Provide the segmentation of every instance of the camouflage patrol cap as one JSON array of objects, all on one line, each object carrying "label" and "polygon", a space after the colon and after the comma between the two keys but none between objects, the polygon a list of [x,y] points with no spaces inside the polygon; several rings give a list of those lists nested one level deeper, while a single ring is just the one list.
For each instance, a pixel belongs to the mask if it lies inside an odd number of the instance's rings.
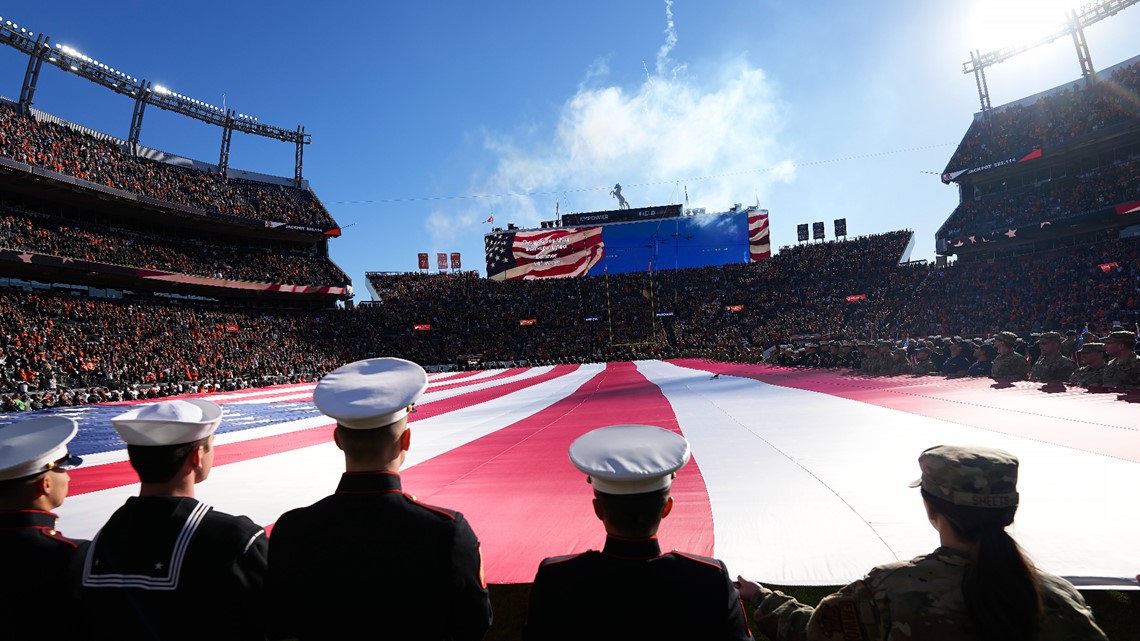
[{"label": "camouflage patrol cap", "polygon": [[919,456],[919,463],[922,474],[921,478],[911,483],[909,487],[920,487],[930,494],[956,505],[981,508],[1007,508],[1018,506],[1018,495],[1016,486],[1019,462],[1017,458],[1008,452],[992,448],[952,446],[943,445],[928,449]]},{"label": "camouflage patrol cap", "polygon": [[1104,353],[1106,351],[1103,343],[1097,342],[1088,342],[1083,344],[1077,352],[1081,353],[1100,352]]},{"label": "camouflage patrol cap", "polygon": [[1118,330],[1110,333],[1105,337],[1101,339],[1101,343],[1119,343],[1131,346],[1135,345],[1137,337],[1133,332],[1126,330]]},{"label": "camouflage patrol cap", "polygon": [[1008,331],[1003,331],[994,336],[994,340],[1000,340],[1006,343],[1008,347],[1013,347],[1018,342],[1019,338],[1015,333]]},{"label": "camouflage patrol cap", "polygon": [[1038,342],[1056,342],[1060,343],[1062,339],[1061,334],[1054,331],[1050,331],[1041,334],[1038,339]]}]

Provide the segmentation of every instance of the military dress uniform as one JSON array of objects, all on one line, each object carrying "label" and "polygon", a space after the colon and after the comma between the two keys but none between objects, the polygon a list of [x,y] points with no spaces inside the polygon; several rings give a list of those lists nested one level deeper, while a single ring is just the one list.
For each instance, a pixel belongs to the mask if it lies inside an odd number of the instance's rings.
[{"label": "military dress uniform", "polygon": [[[120,641],[133,639],[196,640],[206,638],[235,641],[265,638],[265,584],[268,544],[264,530],[246,517],[222,513],[190,496],[149,495],[132,497],[114,513],[92,541],[85,554],[79,585],[91,638]],[[222,409],[216,404],[200,399],[166,401],[140,406],[112,419],[113,426],[127,444],[139,448],[192,444],[210,437],[221,423]],[[208,615],[208,620],[197,625],[188,615]]]},{"label": "military dress uniform", "polygon": [[[743,640],[752,639],[740,595],[722,561],[677,551],[662,554],[655,535],[628,538],[614,534],[608,525],[604,549],[544,559],[532,585],[524,638],[528,641],[573,640],[586,639],[624,641],[631,639],[678,640]],[[634,502],[646,497],[649,506],[670,487],[673,475],[689,461],[692,452],[683,436],[659,427],[644,425],[617,425],[591,430],[574,441],[569,448],[570,460],[587,478],[608,519],[621,520],[605,504],[609,497],[627,497]],[[651,531],[648,525],[639,531]]]},{"label": "military dress uniform", "polygon": [[723,639],[742,640],[751,638],[738,594],[723,561],[675,551],[663,554],[655,537],[633,540],[607,536],[604,549],[575,555],[549,558],[542,562],[531,589],[526,641],[598,639],[712,640]]},{"label": "military dress uniform", "polygon": [[[360,639],[376,633],[378,615],[389,638],[430,639],[481,639],[491,623],[490,600],[484,581],[479,541],[461,513],[421,503],[403,492],[397,473],[344,473],[335,493],[310,506],[285,513],[276,523],[270,543],[270,592],[276,620],[283,634],[301,639]],[[335,594],[337,617],[326,614],[328,594]]]},{"label": "military dress uniform", "polygon": [[[306,641],[377,638],[460,641],[481,639],[493,621],[479,544],[474,531],[460,512],[422,503],[404,492],[398,472],[378,470],[343,473],[335,493],[309,506],[291,510],[277,519],[270,541],[269,590],[272,615],[272,636]],[[314,402],[322,413],[336,420],[340,430],[401,429],[412,405],[427,388],[427,374],[420,365],[398,358],[373,358],[348,364],[324,376],[314,392]]]},{"label": "military dress uniform", "polygon": [[[57,626],[78,618],[72,576],[78,555],[86,541],[66,537],[57,528],[58,517],[53,512],[30,508],[0,511],[0,566],[3,576],[0,586],[0,612],[4,621],[4,638],[15,640],[44,638],[44,629],[30,624],[35,623]],[[0,483],[25,479],[55,470],[70,470],[83,461],[69,454],[66,446],[78,431],[74,419],[59,417],[40,417],[0,428]]]},{"label": "military dress uniform", "polygon": [[81,596],[96,639],[202,639],[203,629],[186,625],[187,612],[199,608],[217,622],[208,624],[209,639],[262,639],[264,635],[264,592],[268,543],[263,529],[246,517],[225,514],[193,498],[165,496],[132,497],[114,513],[89,546],[82,568]]}]

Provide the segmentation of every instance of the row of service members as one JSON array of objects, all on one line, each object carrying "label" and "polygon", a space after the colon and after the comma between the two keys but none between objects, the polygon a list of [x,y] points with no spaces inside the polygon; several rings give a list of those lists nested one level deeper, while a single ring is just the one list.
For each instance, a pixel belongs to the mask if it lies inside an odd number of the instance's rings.
[{"label": "row of service members", "polygon": [[[205,400],[171,401],[136,408],[113,420],[141,481],[140,496],[129,499],[91,542],[69,540],[56,530],[54,510],[66,497],[69,470],[82,462],[66,449],[78,429],[71,419],[45,416],[0,429],[0,558],[7,573],[0,600],[9,611],[6,638],[40,638],[47,627],[67,629],[69,638],[122,639],[331,639],[364,638],[480,639],[493,623],[478,541],[461,513],[421,503],[402,491],[398,472],[411,443],[407,415],[428,384],[422,368],[402,359],[372,359],[347,365],[324,377],[314,393],[314,404],[338,422],[333,439],[345,455],[346,471],[335,494],[281,516],[270,538],[246,517],[224,514],[194,499],[194,486],[208,477],[221,408]],[[671,481],[692,456],[688,442],[676,432],[648,425],[617,425],[589,431],[570,444],[569,457],[594,489],[593,509],[607,533],[604,549],[543,560],[532,586],[526,628],[527,639],[751,639],[745,603],[755,607],[754,620],[778,639],[912,638],[901,633],[916,628],[965,639],[974,623],[960,591],[969,556],[946,543],[931,555],[882,567],[813,608],[740,577],[734,582],[721,560],[677,551],[662,552],[655,534],[672,509]],[[996,450],[939,446],[920,455],[921,478],[911,486],[986,513],[990,507],[1016,508],[1016,457]],[[1079,593],[1065,580],[1038,570],[1039,618],[1050,626],[1042,639],[1105,639]],[[920,607],[931,600],[942,604],[939,609]],[[908,598],[891,601],[892,590]]]},{"label": "row of service members", "polygon": [[[1003,331],[987,341],[973,341],[956,337],[946,344],[938,337],[913,341],[905,348],[890,341],[864,342],[835,341],[821,344],[809,343],[800,348],[780,344],[765,362],[787,366],[810,367],[843,367],[880,375],[907,375],[944,374],[950,376],[983,376],[998,379],[1069,383],[1087,387],[1108,387],[1131,388],[1140,387],[1140,359],[1135,355],[1136,334],[1126,330],[1117,330],[1100,339],[1084,342],[1076,350],[1080,364],[1064,355],[1067,344],[1072,348],[1073,343],[1056,332],[1037,334],[1035,343],[1028,345],[1013,332]],[[909,350],[914,352],[914,361],[909,357]]]}]

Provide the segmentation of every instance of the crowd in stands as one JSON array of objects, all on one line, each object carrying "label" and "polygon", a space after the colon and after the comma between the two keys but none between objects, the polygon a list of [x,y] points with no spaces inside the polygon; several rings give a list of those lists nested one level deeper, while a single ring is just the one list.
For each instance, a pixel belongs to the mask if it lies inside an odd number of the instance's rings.
[{"label": "crowd in stands", "polygon": [[989,338],[1003,329],[1022,333],[1073,330],[1101,337],[1117,326],[1133,329],[1140,320],[1140,238],[1119,239],[987,262],[946,266],[897,264],[912,232],[905,231],[789,248],[761,263],[580,278],[498,282],[471,274],[369,274],[379,299],[374,305],[345,310],[256,312],[166,304],[79,298],[67,293],[35,292],[13,289],[0,292],[0,390],[3,405],[64,402],[60,390],[97,389],[112,395],[162,395],[188,389],[219,389],[292,380],[314,380],[343,363],[379,355],[399,355],[432,367],[471,360],[536,364],[690,356],[759,361],[772,346],[824,340],[895,340],[932,335]]},{"label": "crowd in stands", "polygon": [[1050,222],[1117,204],[1140,201],[1140,155],[1108,166],[1087,170],[1082,174],[1051,180],[1039,185],[1031,185],[965,200],[955,210],[944,224],[938,235],[951,241],[973,235],[1014,228],[1033,223]]},{"label": "crowd in stands", "polygon": [[184,234],[152,234],[79,222],[30,213],[13,207],[0,205],[0,247],[94,262],[233,280],[301,285],[326,285],[341,286],[348,283],[347,276],[319,252],[317,245],[291,251],[275,247],[257,247],[247,241],[239,241],[223,244],[218,237],[192,238]]},{"label": "crowd in stands", "polygon": [[1125,124],[1140,117],[1140,105],[1133,98],[1140,93],[1140,63],[1115,69],[1108,77],[1090,86],[1066,87],[1042,97],[1029,105],[1015,104],[993,111],[985,118],[975,119],[948,164],[946,172],[980,167],[993,162],[1022,156],[1033,150],[1081,142],[1108,128]]},{"label": "crowd in stands", "polygon": [[229,177],[220,173],[206,172],[141,158],[125,153],[113,142],[96,138],[66,126],[37,120],[30,115],[20,115],[9,105],[0,103],[0,156],[97,184],[200,210],[255,220],[330,229],[337,226],[319,200],[308,190]]}]

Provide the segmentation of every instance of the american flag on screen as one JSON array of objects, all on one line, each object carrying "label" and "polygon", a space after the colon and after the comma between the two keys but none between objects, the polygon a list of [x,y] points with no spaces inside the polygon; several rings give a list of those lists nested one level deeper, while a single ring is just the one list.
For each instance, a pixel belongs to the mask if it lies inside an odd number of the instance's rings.
[{"label": "american flag on screen", "polygon": [[771,251],[769,221],[769,215],[767,210],[759,210],[748,213],[750,258],[751,262],[757,262],[771,257]]},{"label": "american flag on screen", "polygon": [[488,277],[494,280],[512,280],[537,278],[583,276],[605,256],[601,226],[514,232],[487,235],[485,242]]}]

